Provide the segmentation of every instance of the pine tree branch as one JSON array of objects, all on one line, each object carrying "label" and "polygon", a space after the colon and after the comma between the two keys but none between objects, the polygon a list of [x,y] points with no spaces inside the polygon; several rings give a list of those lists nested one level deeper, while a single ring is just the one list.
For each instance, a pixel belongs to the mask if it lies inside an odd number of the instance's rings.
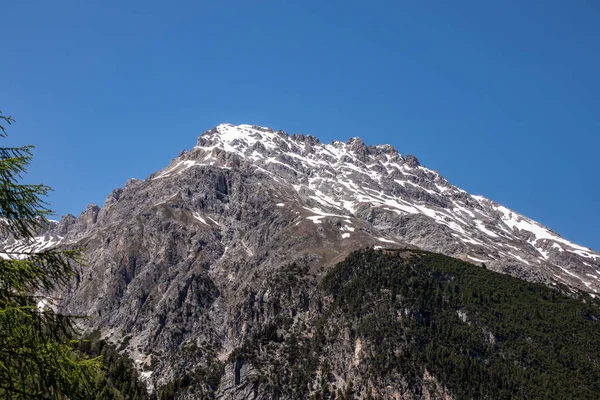
[{"label": "pine tree branch", "polygon": [[[17,147],[0,147],[0,233],[18,241],[15,245],[4,249],[0,259],[0,398],[83,399],[90,397],[90,385],[99,366],[99,359],[84,359],[74,350],[74,339],[80,335],[75,322],[82,317],[57,313],[50,307],[39,309],[38,300],[45,297],[40,293],[52,293],[69,283],[77,273],[75,265],[82,265],[83,259],[81,252],[74,250],[58,250],[36,251],[34,239],[41,229],[49,225],[47,217],[51,212],[44,198],[52,188],[44,185],[26,184],[19,183],[31,163],[33,146]],[[6,137],[6,127],[14,122],[13,118],[0,113],[0,137]]]},{"label": "pine tree branch", "polygon": [[[6,116],[2,115],[2,111],[0,109],[0,120],[4,121],[5,122],[9,125],[11,125],[15,120],[10,116]],[[0,126],[0,137],[6,137],[7,134],[6,133],[5,128],[1,123]]]}]

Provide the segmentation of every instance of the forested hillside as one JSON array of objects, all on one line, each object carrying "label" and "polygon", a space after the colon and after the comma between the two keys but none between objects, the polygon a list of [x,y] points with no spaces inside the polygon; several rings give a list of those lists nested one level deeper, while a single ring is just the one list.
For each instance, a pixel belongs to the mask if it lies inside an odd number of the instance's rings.
[{"label": "forested hillside", "polygon": [[[412,250],[387,252],[368,250],[354,253],[327,273],[313,301],[317,312],[303,311],[300,296],[306,283],[300,269],[289,269],[273,281],[272,289],[280,294],[280,318],[260,330],[230,357],[239,386],[250,385],[259,399],[261,392],[277,393],[277,398],[387,398],[406,395],[461,399],[478,398],[508,399],[515,398],[566,399],[588,399],[600,397],[600,335],[598,320],[600,313],[599,302],[586,294],[567,296],[545,286],[526,282],[438,254]],[[253,373],[246,382],[239,379],[239,364],[252,364]]]}]

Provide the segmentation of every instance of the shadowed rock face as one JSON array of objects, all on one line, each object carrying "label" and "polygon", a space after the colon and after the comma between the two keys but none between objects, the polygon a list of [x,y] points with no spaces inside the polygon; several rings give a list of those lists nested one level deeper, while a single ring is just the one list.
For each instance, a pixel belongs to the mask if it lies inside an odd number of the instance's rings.
[{"label": "shadowed rock face", "polygon": [[[359,138],[324,145],[311,135],[289,135],[266,128],[223,124],[199,136],[197,147],[183,152],[164,169],[143,180],[129,180],[123,189],[116,189],[108,196],[102,209],[92,204],[77,219],[70,215],[53,224],[33,243],[25,244],[8,237],[4,248],[28,247],[37,249],[58,244],[85,248],[89,262],[64,298],[65,311],[93,317],[85,322],[87,330],[98,329],[109,340],[124,343],[151,387],[171,381],[185,371],[208,368],[218,360],[224,361],[254,328],[268,323],[276,312],[245,313],[249,294],[261,292],[258,303],[269,297],[270,280],[282,266],[294,263],[308,270],[315,286],[324,269],[343,259],[350,251],[367,247],[417,247],[474,262],[524,279],[552,284],[558,282],[591,292],[600,291],[600,254],[567,241],[548,229],[483,197],[470,195],[447,182],[438,173],[421,166],[415,156],[402,157],[391,145],[367,146]],[[234,379],[247,367],[239,364]]]}]

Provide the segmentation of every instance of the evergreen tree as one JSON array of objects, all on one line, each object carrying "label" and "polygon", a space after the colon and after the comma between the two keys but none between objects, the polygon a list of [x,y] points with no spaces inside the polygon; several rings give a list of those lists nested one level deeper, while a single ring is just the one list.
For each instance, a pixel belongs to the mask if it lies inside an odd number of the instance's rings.
[{"label": "evergreen tree", "polygon": [[[21,179],[32,159],[32,146],[17,147],[0,147],[0,237],[18,239],[23,246],[0,249],[0,399],[80,399],[92,397],[89,384],[99,365],[99,359],[84,359],[73,347],[77,333],[75,325],[76,318],[55,312],[55,305],[51,295],[72,279],[76,272],[74,266],[82,261],[79,251],[54,249],[37,252],[28,249],[37,232],[48,224],[47,216],[51,213],[43,199],[51,188],[44,185],[20,184]],[[0,113],[0,137],[6,137],[6,127],[15,120]]]}]

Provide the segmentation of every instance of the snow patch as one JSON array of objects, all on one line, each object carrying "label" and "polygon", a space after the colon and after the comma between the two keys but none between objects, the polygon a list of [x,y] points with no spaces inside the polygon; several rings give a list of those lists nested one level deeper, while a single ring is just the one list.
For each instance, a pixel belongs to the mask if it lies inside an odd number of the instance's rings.
[{"label": "snow patch", "polygon": [[[310,220],[315,224],[320,224],[323,222],[320,220],[326,216],[310,216],[306,218],[309,220]],[[299,221],[296,225],[297,225],[301,222]]]},{"label": "snow patch", "polygon": [[37,307],[39,311],[44,311],[45,309],[49,304],[47,299],[42,299],[37,303]]},{"label": "snow patch", "polygon": [[485,227],[483,222],[479,220],[475,220],[476,225],[478,230],[482,231],[484,233],[489,236],[496,238],[497,238],[500,236],[495,233],[491,231],[487,228]]},{"label": "snow patch", "polygon": [[206,225],[208,225],[204,218],[197,212],[193,212],[192,214],[194,218]]},{"label": "snow patch", "polygon": [[471,255],[467,255],[468,258],[477,262],[481,262],[483,263],[491,261],[491,260],[480,259],[472,256]]},{"label": "snow patch", "polygon": [[527,265],[531,265],[530,262],[529,262],[521,257],[511,252],[507,253],[521,262],[527,264]]}]

